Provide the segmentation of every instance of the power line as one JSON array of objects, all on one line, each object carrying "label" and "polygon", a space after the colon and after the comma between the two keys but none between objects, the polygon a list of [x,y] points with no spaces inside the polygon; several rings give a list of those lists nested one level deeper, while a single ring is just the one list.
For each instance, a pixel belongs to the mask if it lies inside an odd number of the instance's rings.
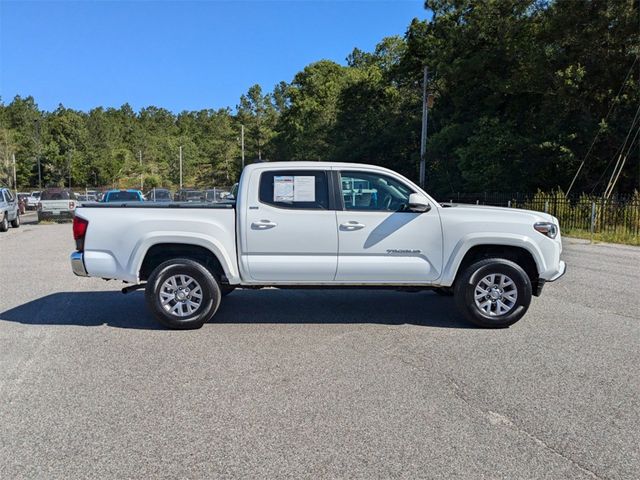
[{"label": "power line", "polygon": [[[586,154],[577,170],[566,193],[567,197],[573,187],[575,182],[592,150],[600,134],[601,130],[599,129],[596,134]],[[604,119],[605,123],[617,104],[617,101],[624,88],[629,77],[632,72],[635,65],[638,59],[638,56],[636,56],[627,74],[624,79],[620,88],[610,107],[608,112]]]}]

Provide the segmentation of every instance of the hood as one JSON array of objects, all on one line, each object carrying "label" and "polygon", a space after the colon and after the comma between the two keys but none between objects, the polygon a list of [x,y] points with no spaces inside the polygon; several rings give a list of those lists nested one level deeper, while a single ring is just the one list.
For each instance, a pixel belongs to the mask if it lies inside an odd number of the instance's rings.
[{"label": "hood", "polygon": [[480,215],[484,214],[494,218],[500,217],[505,219],[512,218],[519,218],[528,217],[534,221],[542,221],[551,222],[559,226],[559,223],[557,218],[547,213],[536,211],[516,208],[500,207],[470,204],[457,204],[447,204],[443,209],[446,215],[447,211],[463,213],[467,213],[471,215]]}]

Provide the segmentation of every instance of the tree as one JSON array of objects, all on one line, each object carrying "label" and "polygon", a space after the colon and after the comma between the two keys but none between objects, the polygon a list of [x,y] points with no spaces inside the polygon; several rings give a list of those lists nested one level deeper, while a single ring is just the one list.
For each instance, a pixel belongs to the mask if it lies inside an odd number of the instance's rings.
[{"label": "tree", "polygon": [[256,84],[249,89],[246,95],[242,95],[237,109],[238,120],[245,128],[245,146],[248,157],[262,160],[267,152],[269,143],[275,134],[275,128],[277,117],[277,112],[275,107],[272,102],[272,94],[263,95],[261,86]]}]

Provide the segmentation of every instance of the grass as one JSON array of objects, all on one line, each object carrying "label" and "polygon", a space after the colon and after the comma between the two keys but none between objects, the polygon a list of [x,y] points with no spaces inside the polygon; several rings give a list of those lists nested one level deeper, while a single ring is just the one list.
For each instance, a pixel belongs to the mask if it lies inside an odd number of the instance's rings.
[{"label": "grass", "polygon": [[598,242],[614,243],[638,246],[640,246],[640,237],[632,234],[624,228],[619,228],[612,232],[595,232],[593,235],[589,230],[581,229],[563,229],[561,224],[561,232],[563,236],[573,237],[590,240]]}]

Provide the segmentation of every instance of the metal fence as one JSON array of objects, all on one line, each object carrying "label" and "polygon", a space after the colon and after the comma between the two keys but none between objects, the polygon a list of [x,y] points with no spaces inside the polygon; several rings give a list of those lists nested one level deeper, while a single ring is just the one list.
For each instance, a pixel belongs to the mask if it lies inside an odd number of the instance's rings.
[{"label": "metal fence", "polygon": [[561,192],[544,193],[540,192],[533,194],[520,193],[510,194],[498,192],[468,193],[456,193],[440,196],[439,200],[445,202],[475,204],[529,209],[549,213],[559,219],[561,227],[565,230],[581,230],[596,234],[605,234],[625,238],[640,239],[640,195],[637,191],[634,195],[622,196],[617,196],[607,199],[601,197],[586,195],[567,197]]}]

